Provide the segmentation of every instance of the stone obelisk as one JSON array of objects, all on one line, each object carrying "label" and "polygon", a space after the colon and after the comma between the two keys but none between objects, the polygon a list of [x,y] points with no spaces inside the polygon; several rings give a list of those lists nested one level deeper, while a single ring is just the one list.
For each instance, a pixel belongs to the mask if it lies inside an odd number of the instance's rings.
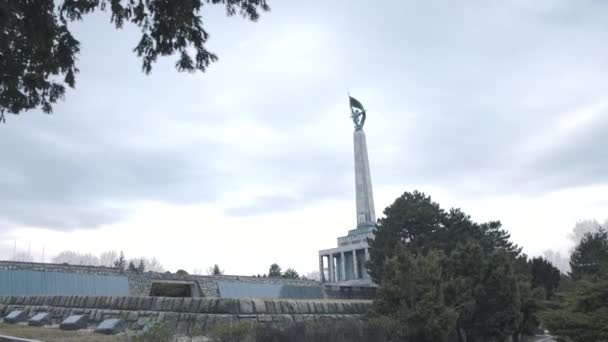
[{"label": "stone obelisk", "polygon": [[357,229],[373,229],[376,222],[372,186],[370,172],[365,133],[362,129],[354,130],[354,153],[355,175],[356,202],[357,224]]},{"label": "stone obelisk", "polygon": [[366,112],[361,103],[357,100],[349,96],[351,115],[355,128],[353,136],[354,147],[355,180],[357,225],[355,229],[349,230],[347,236],[337,237],[338,247],[319,251],[319,270],[321,283],[338,283],[342,286],[368,286],[375,287],[364,264],[369,260],[369,240],[374,238],[373,230],[376,222],[370,171],[366,142],[366,138],[363,128],[366,117]]},{"label": "stone obelisk", "polygon": [[372,230],[376,222],[372,187],[365,133],[362,128],[365,122],[366,114],[365,110],[359,101],[349,96],[351,109],[355,130],[353,134],[354,146],[355,179],[356,199],[357,230]]}]

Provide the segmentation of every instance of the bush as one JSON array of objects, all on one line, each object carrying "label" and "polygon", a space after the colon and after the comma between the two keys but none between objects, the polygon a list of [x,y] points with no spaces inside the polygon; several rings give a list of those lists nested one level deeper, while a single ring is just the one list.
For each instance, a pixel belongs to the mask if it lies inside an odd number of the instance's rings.
[{"label": "bush", "polygon": [[143,334],[138,336],[133,336],[129,341],[138,342],[170,342],[173,336],[173,333],[166,323],[157,322],[145,328]]},{"label": "bush", "polygon": [[385,341],[385,335],[382,327],[375,326],[371,326],[366,322],[353,320],[349,321],[335,320],[337,321],[313,322],[300,322],[281,328],[274,326],[264,324],[242,323],[230,326],[224,326],[218,327],[211,332],[211,336],[214,342],[368,342]]}]

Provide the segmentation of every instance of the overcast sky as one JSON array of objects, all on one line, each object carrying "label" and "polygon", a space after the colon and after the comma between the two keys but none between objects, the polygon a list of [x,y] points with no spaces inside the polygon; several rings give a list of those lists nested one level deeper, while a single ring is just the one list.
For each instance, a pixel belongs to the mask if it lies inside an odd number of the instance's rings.
[{"label": "overcast sky", "polygon": [[270,0],[272,10],[254,24],[237,17],[226,18],[220,6],[204,13],[204,24],[211,36],[208,46],[221,57],[205,74],[177,73],[173,58],[160,59],[149,76],[141,72],[141,61],[131,52],[138,40],[138,31],[131,26],[117,32],[110,24],[107,12],[90,16],[72,27],[82,45],[76,86],[48,117],[37,111],[9,117],[0,134],[0,259],[11,259],[15,240],[20,251],[30,248],[35,260],[41,260],[43,245],[46,259],[65,249],[97,254],[110,249],[124,250],[128,257],[155,256],[167,269],[204,269],[217,263],[230,274],[263,274],[274,261],[303,273],[318,269],[317,250],[335,247],[337,238],[356,226],[352,134],[346,91],[359,99],[369,111],[365,126],[377,215],[404,191],[422,190],[445,208],[459,207],[479,221],[500,220],[527,254],[535,255],[546,249],[568,250],[567,234],[578,220],[594,218],[602,222],[608,218],[608,5],[606,1],[526,0],[502,1],[378,1],[326,0],[304,1]]}]

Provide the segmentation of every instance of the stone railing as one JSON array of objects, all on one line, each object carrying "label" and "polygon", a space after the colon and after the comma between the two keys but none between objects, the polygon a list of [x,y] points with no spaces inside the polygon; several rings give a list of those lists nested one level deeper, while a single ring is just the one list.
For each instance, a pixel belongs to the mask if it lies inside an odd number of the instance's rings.
[{"label": "stone railing", "polygon": [[47,312],[51,314],[52,323],[56,324],[71,315],[87,315],[92,326],[107,318],[121,318],[129,329],[137,330],[157,322],[163,322],[170,329],[178,333],[185,334],[195,331],[205,331],[216,326],[233,324],[243,322],[254,322],[282,326],[304,321],[341,320],[363,320],[372,302],[363,300],[354,301],[326,300],[277,300],[255,299],[203,298],[132,297],[54,296],[12,296],[8,297],[0,297],[0,313],[3,317],[13,310],[26,310],[29,317],[39,312]]}]

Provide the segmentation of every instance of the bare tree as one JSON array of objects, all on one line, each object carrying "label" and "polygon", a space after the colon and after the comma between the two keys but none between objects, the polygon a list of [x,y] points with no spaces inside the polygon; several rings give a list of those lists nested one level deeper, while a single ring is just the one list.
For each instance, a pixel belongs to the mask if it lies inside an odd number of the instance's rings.
[{"label": "bare tree", "polygon": [[52,260],[53,263],[66,263],[74,265],[82,265],[99,266],[99,258],[96,256],[89,253],[83,254],[77,252],[71,251],[63,251],[54,257]]},{"label": "bare tree", "polygon": [[29,253],[22,251],[17,251],[11,260],[13,261],[24,262],[33,262],[33,259]]},{"label": "bare tree", "polygon": [[543,253],[544,258],[548,260],[554,266],[559,269],[561,273],[566,274],[570,271],[569,258],[568,256],[563,256],[559,251],[549,250],[544,250]]},{"label": "bare tree", "polygon": [[225,271],[221,269],[220,268],[218,264],[216,264],[213,266],[208,268],[207,270],[207,274],[210,275],[223,275]]},{"label": "bare tree", "polygon": [[310,280],[312,280],[320,281],[320,276],[319,271],[315,271],[317,270],[309,272],[303,277]]},{"label": "bare tree", "polygon": [[138,257],[140,258],[135,258],[128,260],[131,262],[136,265],[143,263],[143,264],[145,271],[158,272],[164,272],[165,270],[161,263],[155,258],[154,257],[150,259],[149,259],[145,257]]},{"label": "bare tree", "polygon": [[[99,257],[98,257],[89,253],[84,254],[73,251],[64,251],[55,256],[51,261],[55,263],[66,263],[74,265],[83,265],[98,266],[115,267],[116,262],[119,258],[119,253],[115,249],[101,253]],[[138,265],[142,263],[146,271],[159,272],[163,272],[166,270],[156,258],[149,259],[145,257],[141,257],[139,258],[134,258],[124,261],[126,266],[129,262],[133,262],[134,265]]]},{"label": "bare tree", "polygon": [[[597,220],[593,219],[591,220],[586,220],[578,221],[573,228],[572,231],[568,236],[573,243],[573,245],[577,245],[581,240],[586,233],[592,233],[598,231],[601,225]],[[608,223],[608,219],[607,221],[606,223]]]},{"label": "bare tree", "polygon": [[111,267],[113,266],[115,261],[117,260],[119,255],[117,251],[113,250],[105,252],[104,252],[100,254],[99,261],[99,265],[102,266]]}]

